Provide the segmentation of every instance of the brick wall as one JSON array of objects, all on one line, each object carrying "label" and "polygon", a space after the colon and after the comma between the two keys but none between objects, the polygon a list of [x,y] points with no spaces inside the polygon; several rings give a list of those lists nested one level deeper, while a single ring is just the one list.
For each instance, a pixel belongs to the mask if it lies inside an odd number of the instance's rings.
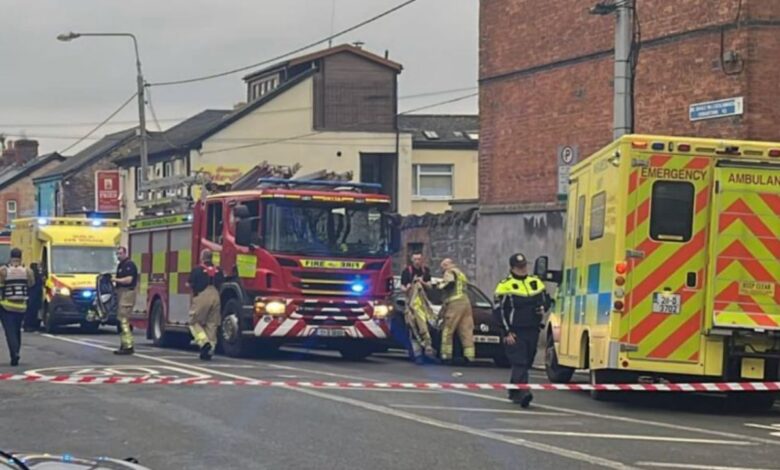
[{"label": "brick wall", "polygon": [[116,169],[115,165],[111,163],[110,158],[103,158],[81,169],[63,181],[63,205],[64,215],[82,214],[86,211],[93,211],[95,207],[94,201],[95,195],[95,172],[99,170]]},{"label": "brick wall", "polygon": [[[480,199],[483,205],[518,203],[522,204],[555,202],[556,196],[556,151],[560,145],[576,145],[584,158],[612,140],[612,93],[614,16],[599,17],[587,14],[595,0],[557,0],[542,8],[536,0],[480,0]],[[776,77],[780,69],[780,2],[742,0],[739,29],[735,22],[739,0],[727,1],[701,0],[636,0],[643,39],[636,79],[636,133],[649,133],[780,140]],[[689,103],[744,95],[745,116],[690,123],[687,113]],[[726,69],[742,72],[727,76],[719,62],[721,31],[724,35],[725,50],[736,50],[743,62]]]},{"label": "brick wall", "polygon": [[422,245],[424,257],[435,278],[441,276],[439,265],[444,258],[452,258],[461,268],[466,275],[473,281],[477,273],[476,236],[478,215],[476,209],[459,212],[447,212],[443,214],[427,214],[420,216],[412,215],[405,217],[401,227],[402,233],[402,249],[394,261],[396,273],[400,273],[411,255],[410,246]]},{"label": "brick wall", "polygon": [[9,223],[7,211],[7,201],[12,200],[17,201],[17,218],[36,216],[37,212],[36,189],[31,180],[50,171],[60,164],[60,161],[54,160],[24,177],[5,187],[0,192],[0,227]]}]

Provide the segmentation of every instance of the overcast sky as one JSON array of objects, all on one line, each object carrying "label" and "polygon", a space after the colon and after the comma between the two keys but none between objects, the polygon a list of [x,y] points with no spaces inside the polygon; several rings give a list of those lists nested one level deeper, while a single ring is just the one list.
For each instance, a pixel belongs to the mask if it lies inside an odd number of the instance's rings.
[{"label": "overcast sky", "polygon": [[[123,38],[81,38],[65,44],[54,39],[61,32],[131,32],[138,35],[145,78],[150,83],[198,76],[256,63],[328,35],[331,29],[332,0],[2,0],[3,25],[0,29],[0,133],[14,139],[21,135],[40,140],[42,152],[64,149],[116,109],[135,89],[135,69],[131,41]],[[333,42],[364,41],[366,49],[381,54],[387,49],[391,58],[405,65],[400,78],[400,96],[476,86],[478,1],[474,0],[420,0],[401,10]],[[153,104],[163,129],[206,108],[230,108],[245,97],[241,73],[190,85],[152,89]],[[335,31],[341,30],[402,2],[399,0],[335,0]],[[461,96],[468,92],[461,92],[400,100],[401,111]],[[114,119],[119,122],[101,129],[96,136],[131,126],[138,114],[135,102]],[[438,113],[478,111],[476,98],[425,111]],[[158,130],[149,115],[147,128]]]}]

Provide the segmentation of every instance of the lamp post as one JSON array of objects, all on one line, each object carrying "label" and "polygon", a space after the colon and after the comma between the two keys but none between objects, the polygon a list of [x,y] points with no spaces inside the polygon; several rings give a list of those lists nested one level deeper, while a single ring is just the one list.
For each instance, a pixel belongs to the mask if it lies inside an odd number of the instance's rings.
[{"label": "lamp post", "polygon": [[141,181],[136,182],[137,190],[141,190],[145,188],[148,181],[148,147],[145,117],[145,83],[143,77],[137,39],[132,33],[79,33],[71,32],[58,35],[57,39],[64,42],[68,42],[81,37],[127,37],[132,39],[134,47],[136,59],[137,77],[137,94],[139,121],[140,154],[141,174]]}]

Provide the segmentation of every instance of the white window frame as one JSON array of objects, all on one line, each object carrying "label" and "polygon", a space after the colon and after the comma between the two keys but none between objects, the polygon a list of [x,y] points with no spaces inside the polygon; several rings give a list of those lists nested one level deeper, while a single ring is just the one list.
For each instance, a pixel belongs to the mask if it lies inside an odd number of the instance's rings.
[{"label": "white window frame", "polygon": [[140,185],[142,178],[142,167],[135,167],[135,184],[136,196],[136,200],[141,201],[145,199],[145,192],[140,190]]},{"label": "white window frame", "polygon": [[[452,200],[454,197],[454,165],[445,163],[420,163],[412,165],[412,178],[416,180],[413,185],[413,200]],[[438,196],[432,195],[420,195],[421,179],[426,176],[450,176],[450,194]],[[425,171],[423,167],[430,167],[433,166],[449,166],[449,172],[435,171]]]},{"label": "white window frame", "polygon": [[[6,223],[9,223],[16,219],[18,215],[18,204],[16,199],[6,200]],[[13,210],[10,209],[13,204]]]}]

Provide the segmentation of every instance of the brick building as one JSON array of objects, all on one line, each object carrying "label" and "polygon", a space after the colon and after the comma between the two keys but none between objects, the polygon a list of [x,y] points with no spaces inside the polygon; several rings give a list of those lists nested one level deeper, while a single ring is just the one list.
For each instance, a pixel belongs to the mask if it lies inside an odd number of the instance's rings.
[{"label": "brick building", "polygon": [[36,194],[32,179],[51,170],[62,163],[66,159],[56,152],[40,156],[38,154],[38,142],[33,140],[19,140],[15,142],[8,142],[3,151],[0,160],[0,226],[5,226],[17,218],[36,216]]},{"label": "brick building", "polygon": [[[535,0],[480,0],[480,111],[481,123],[479,185],[481,213],[477,247],[479,263],[485,269],[478,273],[481,285],[489,284],[505,269],[503,258],[512,251],[525,250],[529,256],[562,253],[562,220],[557,188],[557,151],[563,146],[573,146],[583,158],[612,141],[612,95],[614,15],[595,16],[588,13],[597,0],[560,0],[542,5]],[[780,140],[780,100],[775,76],[780,72],[780,2],[761,0],[635,0],[641,40],[635,83],[635,133]],[[733,97],[744,98],[744,115],[740,116],[692,122],[688,117],[689,104]]]}]

